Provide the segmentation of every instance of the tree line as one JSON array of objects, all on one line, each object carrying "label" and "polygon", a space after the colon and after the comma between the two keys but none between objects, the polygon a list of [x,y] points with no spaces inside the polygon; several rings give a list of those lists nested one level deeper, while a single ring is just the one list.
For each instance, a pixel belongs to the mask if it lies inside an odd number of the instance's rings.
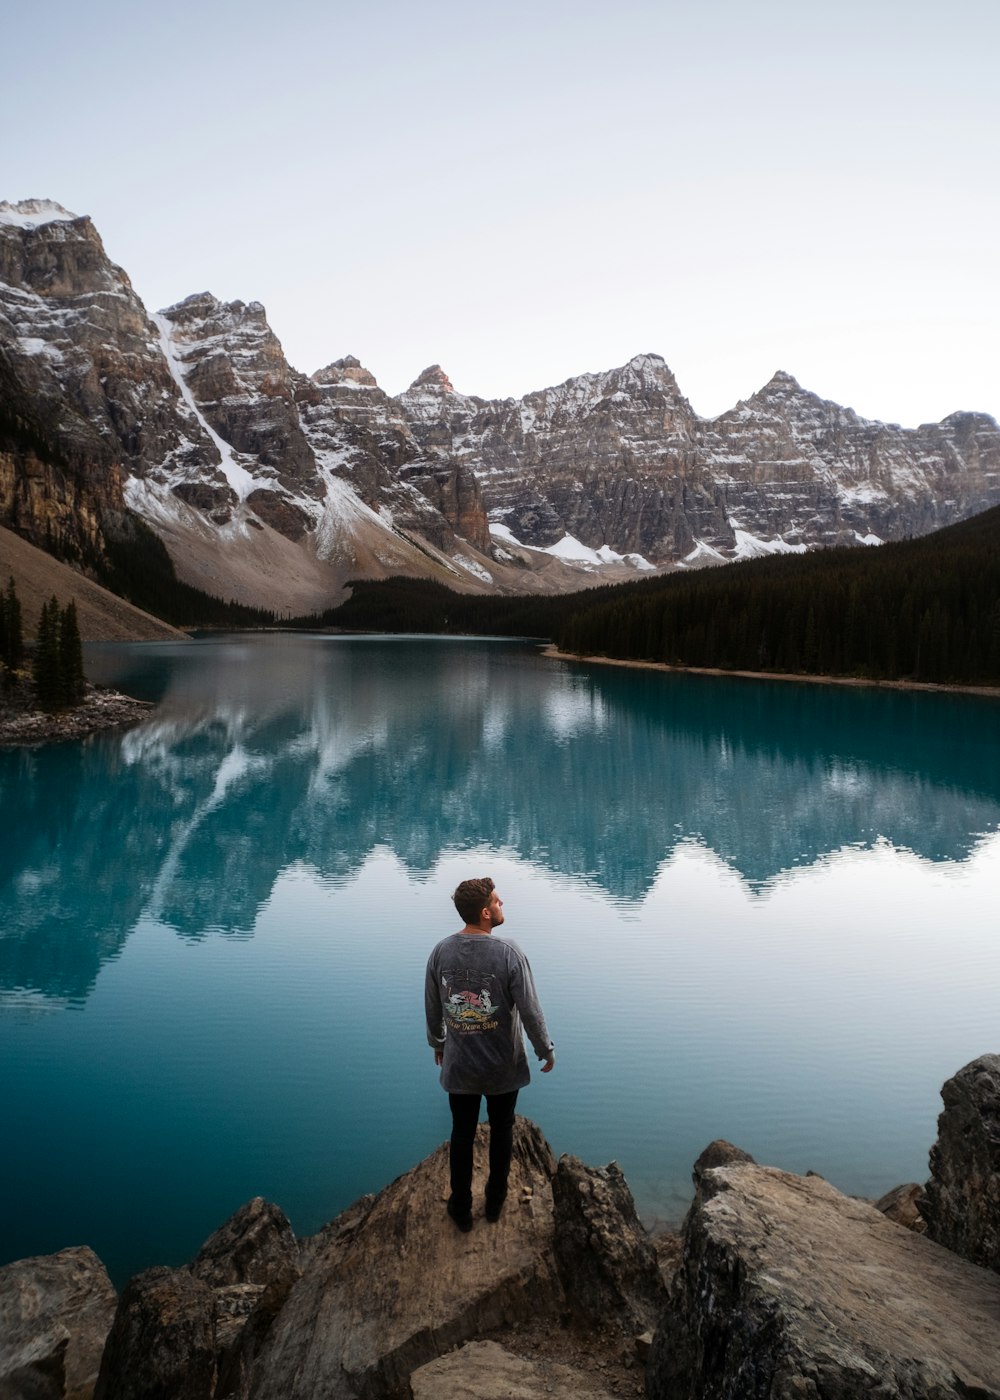
[{"label": "tree line", "polygon": [[832,549],[801,556],[776,556],[687,575],[652,579],[629,594],[584,604],[559,627],[558,642],[565,650],[686,666],[984,685],[1000,681],[1000,507],[926,537],[867,549]]},{"label": "tree line", "polygon": [[802,555],[774,556],[690,572],[680,572],[553,597],[458,594],[435,582],[402,578],[352,584],[352,597],[340,607],[310,618],[296,619],[294,625],[382,631],[422,631],[546,637],[568,652],[709,668],[970,684],[1000,684],[1000,506],[924,537],[879,546],[821,550]]}]

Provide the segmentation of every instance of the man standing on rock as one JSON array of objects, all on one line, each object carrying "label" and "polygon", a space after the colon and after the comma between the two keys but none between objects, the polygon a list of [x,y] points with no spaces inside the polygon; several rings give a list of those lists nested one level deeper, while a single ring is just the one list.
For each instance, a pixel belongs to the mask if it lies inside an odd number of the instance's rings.
[{"label": "man standing on rock", "polygon": [[472,1230],[473,1147],[483,1094],[490,1124],[489,1171],[485,1195],[485,1216],[490,1223],[498,1220],[505,1200],[512,1153],[513,1125],[518,1091],[531,1080],[522,1037],[522,1025],[546,1073],[554,1067],[554,1050],[538,1000],[528,960],[514,941],[492,933],[504,922],[503,903],[489,877],[462,881],[452,896],[465,928],[438,943],[428,959],[425,984],[427,1036],[449,1098],[453,1124],[450,1146],[451,1193],[446,1210],[461,1231]]}]

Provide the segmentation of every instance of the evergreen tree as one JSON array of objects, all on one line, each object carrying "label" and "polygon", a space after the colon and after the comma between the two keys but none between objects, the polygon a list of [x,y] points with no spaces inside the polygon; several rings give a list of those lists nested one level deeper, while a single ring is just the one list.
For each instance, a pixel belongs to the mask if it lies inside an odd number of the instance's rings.
[{"label": "evergreen tree", "polygon": [[61,699],[64,705],[77,705],[83,697],[86,683],[83,667],[81,642],[78,625],[75,601],[71,600],[59,616],[59,664]]},{"label": "evergreen tree", "polygon": [[21,607],[16,591],[13,576],[9,576],[6,592],[0,595],[0,660],[8,670],[12,671],[18,668],[23,658],[23,633]]},{"label": "evergreen tree", "polygon": [[40,708],[49,711],[56,711],[63,702],[60,669],[60,610],[55,595],[41,607],[33,664],[33,677],[37,702]]}]

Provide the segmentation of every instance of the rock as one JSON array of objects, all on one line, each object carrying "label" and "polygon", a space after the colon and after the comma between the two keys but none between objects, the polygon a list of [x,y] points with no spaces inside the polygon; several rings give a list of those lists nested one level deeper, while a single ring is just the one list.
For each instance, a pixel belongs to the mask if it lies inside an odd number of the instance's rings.
[{"label": "rock", "polygon": [[167,463],[191,480],[215,480],[219,453],[201,426],[192,421],[160,348],[159,334],[123,270],[111,262],[91,221],[52,207],[31,229],[5,219],[0,209],[0,399],[6,411],[0,434],[0,518],[24,537],[70,561],[94,563],[105,555],[108,541],[131,530],[126,512],[125,479],[130,474],[141,477]]},{"label": "rock", "polygon": [[115,1313],[116,1295],[102,1263],[90,1248],[70,1248],[54,1254],[21,1260],[0,1268],[0,1398],[13,1400],[17,1397],[64,1400],[89,1400],[94,1391],[101,1356]]},{"label": "rock", "polygon": [[704,1173],[717,1167],[744,1164],[754,1164],[754,1158],[742,1149],[723,1139],[712,1140],[696,1160],[692,1170],[692,1179],[696,1187],[700,1187]]},{"label": "rock", "polygon": [[666,1300],[666,1290],[651,1240],[639,1221],[628,1184],[615,1161],[603,1168],[589,1168],[574,1156],[561,1156],[552,1184],[555,1219],[555,1253],[560,1276],[570,1307],[578,1320],[600,1328],[610,1327],[632,1336],[655,1324]]},{"label": "rock", "polygon": [[651,1234],[650,1241],[654,1251],[660,1273],[668,1287],[681,1264],[683,1256],[683,1235],[676,1231],[660,1228]]},{"label": "rock", "polygon": [[870,1205],[844,1196],[824,1181],[748,1164],[704,1171],[701,1202],[688,1221],[684,1263],[673,1296],[656,1333],[647,1371],[647,1392],[655,1400],[746,1400],[750,1397],[895,1400],[1000,1399],[1000,1280],[911,1231],[901,1230]]},{"label": "rock", "polygon": [[552,1362],[543,1366],[515,1355],[494,1341],[469,1342],[452,1352],[415,1370],[410,1379],[411,1400],[547,1400],[550,1396],[557,1400],[610,1400],[611,1393],[597,1379],[574,1367]]},{"label": "rock", "polygon": [[306,441],[295,404],[294,377],[260,302],[222,302],[208,292],[193,295],[161,312],[160,320],[167,328],[177,368],[210,429],[244,457],[255,478],[270,477],[278,489],[308,495],[320,495],[315,459]]},{"label": "rock", "polygon": [[702,1183],[706,1173],[718,1167],[754,1164],[754,1158],[742,1149],[724,1139],[717,1139],[708,1144],[696,1160],[692,1169],[692,1178],[695,1188],[695,1194],[682,1228],[682,1235],[686,1231],[688,1222],[697,1211],[702,1201]]},{"label": "rock", "polygon": [[191,1273],[212,1287],[215,1295],[215,1348],[218,1377],[215,1398],[241,1394],[251,1367],[274,1320],[302,1272],[300,1249],[286,1215],[275,1205],[258,1196],[240,1207],[207,1241],[189,1266]]},{"label": "rock", "polygon": [[962,1068],[941,1090],[944,1109],[938,1120],[938,1138],[930,1153],[930,1176],[920,1206],[929,1237],[976,1263],[1000,1272],[1000,1055],[983,1055]]},{"label": "rock", "polygon": [[919,1208],[919,1203],[924,1190],[919,1184],[909,1183],[894,1188],[878,1200],[875,1205],[888,1219],[918,1233],[924,1233],[927,1227]]},{"label": "rock", "polygon": [[0,748],[37,745],[81,738],[89,734],[138,722],[149,717],[153,705],[116,692],[88,685],[82,700],[73,708],[52,713],[35,709],[32,702],[32,708],[20,712],[8,713],[5,706],[0,703]]},{"label": "rock", "polygon": [[250,492],[246,499],[248,505],[263,522],[292,541],[300,541],[315,525],[315,521],[286,496],[271,490],[258,488]]},{"label": "rock", "polygon": [[215,1327],[216,1297],[210,1286],[187,1271],[156,1267],[136,1275],[123,1291],[107,1342],[95,1392],[95,1400],[213,1400],[217,1372]]},{"label": "rock", "polygon": [[253,1367],[274,1321],[283,1307],[295,1280],[289,1273],[262,1289],[257,1285],[242,1285],[243,1289],[251,1289],[259,1295],[249,1317],[241,1317],[237,1325],[228,1331],[219,1316],[220,1309],[228,1306],[225,1297],[231,1290],[226,1289],[217,1291],[216,1335],[219,1352],[219,1371],[214,1400],[226,1400],[230,1397],[243,1397],[247,1395]]},{"label": "rock", "polygon": [[[459,1234],[446,1217],[447,1145],[385,1188],[364,1210],[351,1210],[345,1228],[328,1227],[315,1245],[305,1271],[270,1329],[248,1385],[252,1400],[337,1400],[401,1390],[413,1369],[489,1329],[530,1317],[558,1314],[564,1302],[553,1256],[550,1179],[556,1167],[550,1150],[537,1127],[520,1117],[515,1124],[514,1151],[507,1207],[496,1225],[478,1218],[471,1234]],[[486,1173],[485,1139],[482,1129],[476,1143],[477,1194],[481,1195]]]},{"label": "rock", "polygon": [[227,1222],[211,1235],[189,1266],[192,1273],[213,1288],[245,1284],[266,1285],[289,1274],[297,1278],[301,1272],[298,1244],[288,1219],[280,1208],[256,1196],[238,1209]]},{"label": "rock", "polygon": [[215,1288],[215,1337],[216,1351],[221,1355],[235,1349],[249,1318],[255,1310],[266,1290],[266,1286],[262,1284],[242,1283]]}]

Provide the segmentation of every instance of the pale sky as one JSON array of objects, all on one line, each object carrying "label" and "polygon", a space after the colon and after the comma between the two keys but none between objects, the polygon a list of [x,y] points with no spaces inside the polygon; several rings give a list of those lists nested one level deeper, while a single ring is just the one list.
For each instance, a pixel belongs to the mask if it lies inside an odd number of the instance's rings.
[{"label": "pale sky", "polygon": [[284,0],[179,0],[158,7],[122,0],[6,6],[0,113],[0,199],[50,198],[94,220],[111,258],[125,268],[150,312],[205,289],[224,299],[261,300],[291,364],[307,373],[352,352],[391,394],[403,390],[427,364],[441,362],[458,390],[487,397],[518,395],[652,351],[663,355],[697,412],[713,416],[753,393],[781,367],[810,389],[873,418],[913,425],[965,408],[1000,414],[1000,0],[503,0]]}]

